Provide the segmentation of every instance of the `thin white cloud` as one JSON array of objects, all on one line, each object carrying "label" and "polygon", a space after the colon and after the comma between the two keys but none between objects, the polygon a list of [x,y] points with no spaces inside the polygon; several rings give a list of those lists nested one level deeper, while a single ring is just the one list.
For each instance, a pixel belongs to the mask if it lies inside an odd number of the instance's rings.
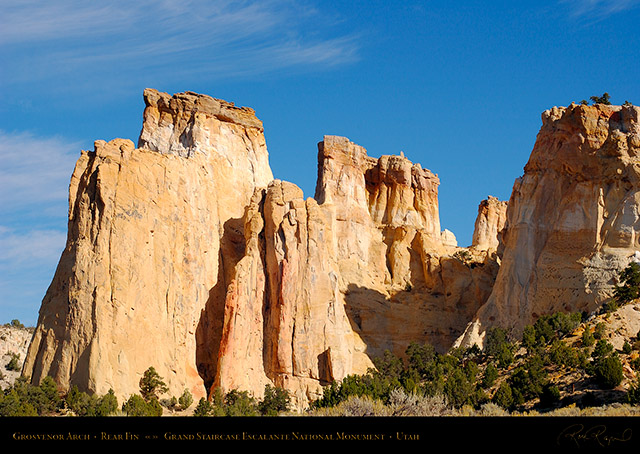
[{"label": "thin white cloud", "polygon": [[34,323],[38,306],[48,286],[66,241],[66,218],[68,202],[68,187],[74,163],[79,155],[79,144],[56,137],[38,137],[30,133],[12,133],[0,131],[0,320],[18,318]]},{"label": "thin white cloud", "polygon": [[66,141],[60,138],[40,138],[28,133],[10,133],[0,130],[0,213],[6,222],[15,210],[30,211],[46,209],[47,205],[67,203],[69,181],[74,164],[79,156],[80,146],[76,143]]},{"label": "thin white cloud", "polygon": [[55,265],[59,259],[66,242],[66,233],[60,230],[51,229],[47,230],[35,230],[21,231],[3,226],[0,226],[0,269],[7,267],[14,269],[25,266],[36,266],[38,267]]},{"label": "thin white cloud", "polygon": [[175,69],[183,74],[208,74],[208,76],[259,73],[302,65],[340,64],[357,59],[358,41],[356,33],[335,31],[334,27],[339,21],[301,1],[285,0],[220,1],[189,0],[88,2],[76,0],[61,0],[54,2],[6,0],[0,3],[0,48],[9,64],[4,69],[7,81],[14,83],[49,78],[57,74],[89,76],[118,72],[129,78],[134,74],[142,75],[154,70],[166,72],[168,77]]},{"label": "thin white cloud", "polygon": [[588,17],[593,20],[603,19],[614,14],[633,9],[640,4],[640,0],[560,0],[560,2],[566,4],[570,7],[570,11],[573,16],[581,18]]}]

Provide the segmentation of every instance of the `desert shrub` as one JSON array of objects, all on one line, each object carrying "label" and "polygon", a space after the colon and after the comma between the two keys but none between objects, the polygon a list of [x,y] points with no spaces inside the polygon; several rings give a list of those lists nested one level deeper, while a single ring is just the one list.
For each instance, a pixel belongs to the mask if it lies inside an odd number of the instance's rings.
[{"label": "desert shrub", "polygon": [[147,400],[140,395],[134,394],[122,405],[122,410],[127,416],[138,417],[143,417],[162,416],[162,408],[158,400],[154,398]]},{"label": "desert shrub", "polygon": [[451,414],[452,410],[448,403],[447,399],[444,395],[426,396],[413,393],[406,393],[401,387],[393,390],[390,394],[388,406],[390,416],[442,416]]},{"label": "desert shrub", "polygon": [[622,348],[622,352],[628,355],[629,354],[632,352],[632,348],[631,344],[627,341],[625,339],[625,341]]},{"label": "desert shrub", "polygon": [[558,366],[571,368],[576,367],[580,364],[578,353],[576,350],[561,340],[557,339],[552,344],[549,353],[549,357],[552,362]]},{"label": "desert shrub", "polygon": [[630,386],[628,390],[627,397],[627,402],[631,404],[636,405],[640,404],[640,376],[636,381],[636,383],[631,385]]},{"label": "desert shrub", "polygon": [[235,389],[228,392],[224,397],[224,411],[226,416],[257,416],[259,413],[257,403],[253,397],[246,391],[240,391]]},{"label": "desert shrub", "polygon": [[108,416],[117,413],[118,409],[118,401],[112,388],[107,393],[99,399],[95,409],[95,416]]},{"label": "desert shrub", "polygon": [[604,322],[600,322],[598,323],[597,323],[594,329],[593,335],[596,340],[603,339],[606,333],[606,325]]},{"label": "desert shrub", "polygon": [[596,104],[604,104],[609,105],[611,104],[610,99],[610,95],[606,92],[601,96],[592,96],[591,95],[590,100]]},{"label": "desert shrub", "polygon": [[590,347],[594,345],[595,343],[595,337],[587,325],[584,330],[581,338],[582,342],[583,347]]},{"label": "desert shrub", "polygon": [[11,352],[9,353],[10,357],[10,360],[5,367],[7,369],[6,370],[19,372],[21,370],[20,361],[20,355],[16,353]]},{"label": "desert shrub", "polygon": [[368,396],[352,396],[341,404],[340,409],[343,416],[363,417],[368,416],[381,416],[386,414],[386,408],[381,402]]},{"label": "desert shrub", "polygon": [[509,416],[509,412],[504,408],[500,406],[493,402],[487,402],[481,406],[477,414],[480,416],[488,417],[499,416]]},{"label": "desert shrub", "polygon": [[494,394],[492,398],[491,402],[500,407],[506,410],[509,410],[513,408],[515,403],[512,389],[510,383],[506,382],[502,382]]},{"label": "desert shrub", "polygon": [[179,405],[181,410],[185,410],[190,407],[193,403],[193,397],[191,393],[190,393],[188,389],[185,389],[182,395],[178,398],[178,402],[177,402]]},{"label": "desert shrub", "polygon": [[289,411],[290,401],[290,396],[287,390],[279,387],[273,387],[268,384],[265,387],[264,395],[262,399],[258,404],[258,409],[262,415],[271,416],[275,416],[280,413]]},{"label": "desert shrub", "polygon": [[620,272],[619,278],[622,285],[617,285],[614,290],[614,298],[621,304],[625,304],[639,297],[640,295],[640,264],[632,261],[627,267]]},{"label": "desert shrub", "polygon": [[623,376],[623,369],[622,364],[617,354],[611,354],[597,361],[594,368],[595,378],[600,386],[605,389],[612,389],[618,386],[622,382]]},{"label": "desert shrub", "polygon": [[486,367],[484,373],[483,378],[481,383],[484,388],[488,388],[492,387],[499,375],[498,370],[491,362]]}]

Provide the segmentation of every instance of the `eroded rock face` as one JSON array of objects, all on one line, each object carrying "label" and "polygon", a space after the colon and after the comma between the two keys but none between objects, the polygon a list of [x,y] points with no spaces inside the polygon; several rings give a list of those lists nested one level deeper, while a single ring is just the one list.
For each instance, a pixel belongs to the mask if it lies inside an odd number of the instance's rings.
[{"label": "eroded rock face", "polygon": [[81,154],[71,179],[68,240],[55,275],[42,304],[38,325],[25,362],[25,372],[35,383],[50,375],[65,389],[75,384],[82,390],[103,394],[112,388],[121,400],[139,391],[139,378],[152,365],[169,385],[169,395],[179,395],[188,388],[197,400],[214,388],[247,390],[260,398],[267,383],[290,390],[299,409],[321,395],[321,387],[349,374],[364,373],[386,349],[401,356],[410,342],[431,343],[441,352],[449,348],[489,296],[499,266],[494,251],[459,248],[452,232],[441,230],[438,208],[438,176],[401,156],[368,157],[365,149],[343,137],[327,136],[318,146],[318,177],[315,198],[306,198],[295,184],[272,179],[262,127],[252,110],[194,93],[166,94],[146,89],[144,120],[137,148],[129,140],[97,141],[94,150]]},{"label": "eroded rock face", "polygon": [[208,97],[189,94],[171,97],[153,90],[145,90],[146,107],[139,149],[129,140],[97,141],[93,151],[83,152],[77,163],[70,182],[68,240],[53,280],[43,301],[36,331],[25,362],[25,373],[37,382],[49,374],[64,388],[76,383],[81,389],[103,394],[112,388],[122,400],[139,391],[138,381],[147,367],[154,366],[165,379],[172,395],[180,395],[186,387],[195,396],[205,395],[205,383],[214,377],[226,288],[226,273],[243,254],[242,220],[255,188],[266,187],[272,177],[260,121],[244,110],[238,123],[231,114],[220,120],[218,104],[228,105]]},{"label": "eroded rock face", "polygon": [[445,244],[440,228],[437,200],[438,177],[401,156],[367,157],[365,149],[341,137],[327,136],[319,145],[319,176],[315,199],[303,197],[302,191],[291,183],[275,180],[266,189],[257,191],[248,209],[245,225],[246,254],[239,263],[227,297],[223,339],[216,385],[226,389],[243,388],[270,383],[290,389],[299,407],[321,396],[321,386],[355,373],[363,373],[373,365],[372,359],[389,350],[401,357],[410,342],[428,342],[445,351],[462,331],[477,309],[488,297],[497,269],[495,258],[482,251],[470,251]]},{"label": "eroded rock face", "polygon": [[538,316],[559,311],[592,311],[610,296],[619,271],[625,267],[639,248],[640,215],[638,209],[640,198],[640,108],[632,106],[613,106],[600,104],[589,106],[573,104],[565,108],[554,108],[542,113],[543,124],[523,176],[516,180],[508,207],[506,225],[502,233],[503,256],[500,270],[491,296],[459,343],[481,343],[486,326],[497,325],[510,328],[517,337],[525,325],[533,322]]},{"label": "eroded rock face", "polygon": [[472,247],[479,250],[497,250],[499,245],[499,238],[506,221],[507,202],[498,200],[497,198],[490,196],[479,204],[477,217],[475,223],[472,239]]}]

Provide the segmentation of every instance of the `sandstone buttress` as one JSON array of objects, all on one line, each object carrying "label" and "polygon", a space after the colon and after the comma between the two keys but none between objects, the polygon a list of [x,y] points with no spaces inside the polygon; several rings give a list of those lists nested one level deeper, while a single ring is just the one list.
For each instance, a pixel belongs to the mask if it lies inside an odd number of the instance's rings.
[{"label": "sandstone buttress", "polygon": [[491,297],[481,309],[457,344],[462,345],[481,344],[483,335],[488,327],[497,325],[508,328],[517,338],[526,324],[532,323],[541,315],[557,312],[582,311],[591,313],[610,297],[619,272],[634,258],[640,248],[640,108],[631,105],[617,106],[598,104],[590,106],[572,104],[567,107],[556,107],[542,113],[542,125],[523,176],[516,180],[508,206],[505,226],[501,235],[501,265]]},{"label": "sandstone buttress", "polygon": [[[38,324],[25,363],[24,373],[37,383],[50,374],[64,390],[75,384],[82,390],[103,394],[112,388],[121,401],[139,391],[138,382],[144,371],[152,365],[169,385],[169,395],[180,395],[186,387],[197,399],[215,388],[247,390],[260,397],[267,383],[290,389],[299,408],[320,395],[321,386],[372,366],[372,359],[388,350],[401,356],[410,342],[431,343],[440,351],[447,350],[462,333],[489,296],[499,266],[492,239],[486,238],[490,248],[459,248],[452,233],[441,229],[438,208],[438,176],[401,156],[368,157],[365,149],[343,137],[325,136],[318,146],[318,178],[315,198],[306,198],[296,185],[272,178],[262,126],[252,110],[191,92],[170,95],[149,89],[144,94],[146,109],[137,148],[129,140],[96,141],[94,150],[82,153],[71,179],[69,195],[69,230],[67,244],[41,307]],[[486,236],[499,229],[488,222]]]}]

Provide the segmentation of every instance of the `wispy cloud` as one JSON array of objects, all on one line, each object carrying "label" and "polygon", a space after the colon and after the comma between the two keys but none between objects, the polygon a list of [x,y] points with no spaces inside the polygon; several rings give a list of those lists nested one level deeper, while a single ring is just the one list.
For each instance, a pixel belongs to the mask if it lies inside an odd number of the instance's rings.
[{"label": "wispy cloud", "polygon": [[78,143],[70,143],[60,138],[40,138],[28,133],[11,133],[0,131],[0,159],[2,163],[0,167],[0,213],[5,223],[14,216],[11,214],[18,211],[22,213],[27,211],[41,214],[52,204],[67,204],[69,181],[75,160],[79,157],[80,147]]},{"label": "wispy cloud", "polygon": [[0,225],[0,269],[7,267],[14,269],[19,266],[30,266],[35,264],[39,267],[43,265],[55,265],[60,257],[66,241],[66,232],[54,229],[44,230],[34,230],[22,231]]},{"label": "wispy cloud", "polygon": [[66,241],[66,221],[69,182],[74,163],[79,155],[79,144],[56,137],[39,137],[27,132],[13,133],[0,131],[0,321],[18,318],[33,323],[37,314],[37,308],[50,282]]},{"label": "wispy cloud", "polygon": [[592,20],[596,20],[603,19],[614,14],[632,9],[640,5],[640,0],[560,0],[560,3],[565,4],[569,6],[571,15],[578,18],[588,18]]},{"label": "wispy cloud", "polygon": [[8,0],[0,2],[0,50],[10,64],[4,69],[9,82],[48,78],[57,73],[92,75],[102,72],[111,74],[120,73],[128,77],[156,72],[217,75],[253,74],[305,65],[334,65],[352,61],[358,57],[358,35],[334,29],[337,22],[328,14],[321,14],[309,4],[291,0],[214,1],[190,0],[88,2],[77,0],[46,2],[27,0]]}]

